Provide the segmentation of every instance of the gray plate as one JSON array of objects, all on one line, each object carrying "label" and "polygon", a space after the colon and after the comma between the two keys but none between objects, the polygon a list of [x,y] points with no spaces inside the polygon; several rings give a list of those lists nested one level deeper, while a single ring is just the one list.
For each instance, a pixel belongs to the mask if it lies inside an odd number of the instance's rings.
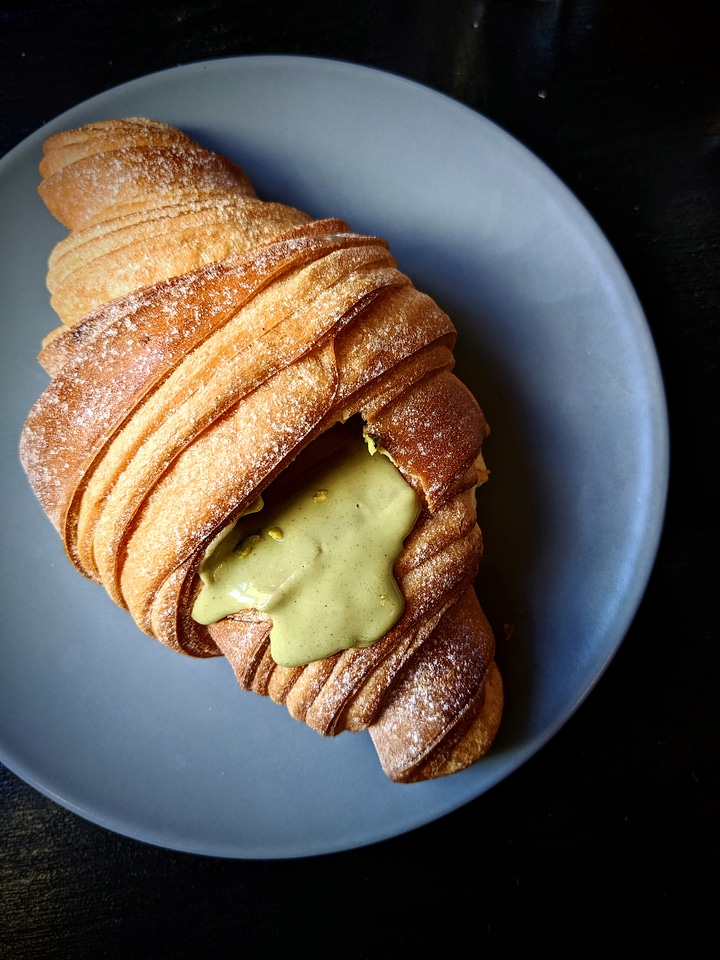
[{"label": "gray plate", "polygon": [[[627,277],[596,225],[565,187],[529,151],[484,118],[442,95],[394,76],[344,63],[291,57],[256,57],[195,64],[155,74],[106,92],[71,110],[26,140],[0,162],[0,287],[2,291],[2,642],[0,646],[0,759],[23,779],[70,810],[117,832],[170,848],[226,857],[269,858],[320,854],[375,842],[422,825],[483,794],[535,753],[574,711],[596,682],[621,641],[644,591],[658,542],[666,494],[668,443],[663,389],[648,328]],[[194,662],[143,636],[103,592],[74,573],[29,488],[17,460],[17,442],[25,415],[47,381],[35,360],[41,337],[56,324],[44,288],[47,254],[63,233],[36,196],[42,139],[56,129],[127,114],[151,116],[181,127],[209,147],[226,153],[246,169],[262,196],[347,220],[355,229],[387,237],[402,268],[452,315],[459,327],[458,368],[480,400],[494,429],[486,450],[493,477],[478,498],[487,547],[479,591],[495,624],[513,623],[513,635],[499,638],[499,658],[508,688],[503,728],[489,757],[457,776],[423,785],[397,786],[384,779],[367,734],[323,740],[268,701],[239,691],[226,661]]]}]

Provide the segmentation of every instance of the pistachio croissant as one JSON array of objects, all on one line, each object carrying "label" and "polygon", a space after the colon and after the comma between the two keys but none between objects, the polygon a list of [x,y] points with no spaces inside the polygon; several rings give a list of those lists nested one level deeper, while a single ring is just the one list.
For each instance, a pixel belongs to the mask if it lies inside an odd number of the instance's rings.
[{"label": "pistachio croissant", "polygon": [[[446,314],[399,271],[384,240],[353,233],[341,220],[315,220],[295,208],[259,200],[245,174],[226,158],[205,150],[180,131],[157,121],[133,118],[95,123],[51,136],[45,144],[40,193],[51,213],[70,230],[49,256],[48,288],[62,324],[45,338],[39,358],[52,379],[30,412],[21,438],[21,459],[35,492],[79,572],[103,585],[115,602],[128,609],[139,628],[179,652],[198,657],[225,655],[242,688],[269,696],[322,735],[369,729],[385,774],[404,783],[460,771],[488,751],[500,723],[503,695],[492,633],[473,589],[483,548],[475,510],[475,489],[487,476],[481,453],[488,427],[476,400],[452,372],[455,329]],[[365,437],[376,457],[389,461],[418,503],[410,530],[390,560],[400,603],[397,617],[383,634],[314,659],[280,662],[273,646],[273,617],[258,600],[214,618],[198,618],[196,611],[208,581],[201,575],[219,541],[252,520],[252,511],[276,499],[282,506],[320,461],[333,463],[348,434]],[[310,633],[350,606],[351,581],[310,612]]]}]

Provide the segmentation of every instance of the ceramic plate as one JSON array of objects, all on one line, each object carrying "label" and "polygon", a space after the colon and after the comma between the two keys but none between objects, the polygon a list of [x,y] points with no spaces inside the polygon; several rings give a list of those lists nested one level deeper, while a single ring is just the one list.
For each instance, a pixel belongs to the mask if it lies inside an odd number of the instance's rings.
[{"label": "ceramic plate", "polygon": [[[101,94],[69,111],[26,140],[0,162],[0,287],[2,291],[2,642],[0,646],[0,761],[56,802],[111,830],[164,847],[224,857],[275,858],[329,853],[379,841],[430,822],[484,793],[533,755],[568,718],[595,684],[624,636],[647,582],[659,537],[667,484],[667,433],[663,390],[651,337],[630,282],[599,229],[569,191],[525,148],[486,119],[441,94],[395,76],[346,63],[291,57],[255,57],[205,62],[154,74]],[[247,171],[260,194],[387,238],[402,268],[452,315],[459,329],[458,368],[483,405],[494,432],[485,447],[492,478],[478,498],[487,549],[478,590],[500,635],[498,657],[507,685],[507,706],[502,730],[489,756],[461,774],[434,782],[403,787],[385,780],[367,734],[324,740],[268,701],[240,692],[225,660],[192,661],[145,637],[97,588],[72,570],[17,461],[18,439],[26,413],[47,382],[35,359],[42,336],[55,325],[44,284],[47,255],[64,233],[36,196],[41,142],[51,132],[93,120],[144,114],[177,125],[210,148],[227,154]]]}]

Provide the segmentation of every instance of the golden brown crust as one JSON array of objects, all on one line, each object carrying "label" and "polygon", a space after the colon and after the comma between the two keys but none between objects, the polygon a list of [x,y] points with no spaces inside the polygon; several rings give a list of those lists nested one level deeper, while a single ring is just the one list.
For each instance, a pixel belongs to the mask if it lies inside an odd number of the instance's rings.
[{"label": "golden brown crust", "polygon": [[[455,331],[448,317],[399,272],[384,240],[356,235],[340,220],[313,221],[303,212],[258,200],[244,172],[163,123],[134,118],[95,124],[54,136],[47,141],[40,192],[52,212],[72,230],[51,255],[48,283],[63,326],[46,338],[39,358],[53,379],[30,412],[21,441],[21,458],[37,496],[62,537],[69,557],[84,575],[103,584],[114,601],[128,609],[141,629],[174,649],[195,656],[226,655],[242,687],[272,698],[324,736],[369,728],[386,773],[400,782],[444,775],[469,764],[489,748],[501,713],[502,689],[493,662],[494,640],[471,587],[483,552],[474,501],[487,425],[477,402],[452,372]],[[378,644],[292,669],[278,667],[269,655],[269,620],[253,612],[203,628],[188,615],[197,585],[196,570],[208,542],[322,433],[356,416],[385,447],[425,506],[395,570],[406,604],[401,620]]]}]

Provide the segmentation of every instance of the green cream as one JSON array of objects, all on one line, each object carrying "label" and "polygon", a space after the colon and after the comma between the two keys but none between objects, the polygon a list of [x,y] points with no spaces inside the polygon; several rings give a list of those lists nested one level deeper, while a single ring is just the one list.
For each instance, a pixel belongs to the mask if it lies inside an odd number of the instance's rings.
[{"label": "green cream", "polygon": [[247,608],[257,608],[272,617],[271,652],[274,660],[282,666],[296,666],[332,655],[340,650],[370,645],[386,634],[402,614],[404,603],[392,569],[419,514],[420,500],[390,460],[380,452],[370,453],[366,444],[357,436],[300,478],[291,493],[279,494],[274,501],[272,486],[260,511],[243,516],[211,545],[199,571],[203,584],[192,613],[195,620],[206,625]]}]

